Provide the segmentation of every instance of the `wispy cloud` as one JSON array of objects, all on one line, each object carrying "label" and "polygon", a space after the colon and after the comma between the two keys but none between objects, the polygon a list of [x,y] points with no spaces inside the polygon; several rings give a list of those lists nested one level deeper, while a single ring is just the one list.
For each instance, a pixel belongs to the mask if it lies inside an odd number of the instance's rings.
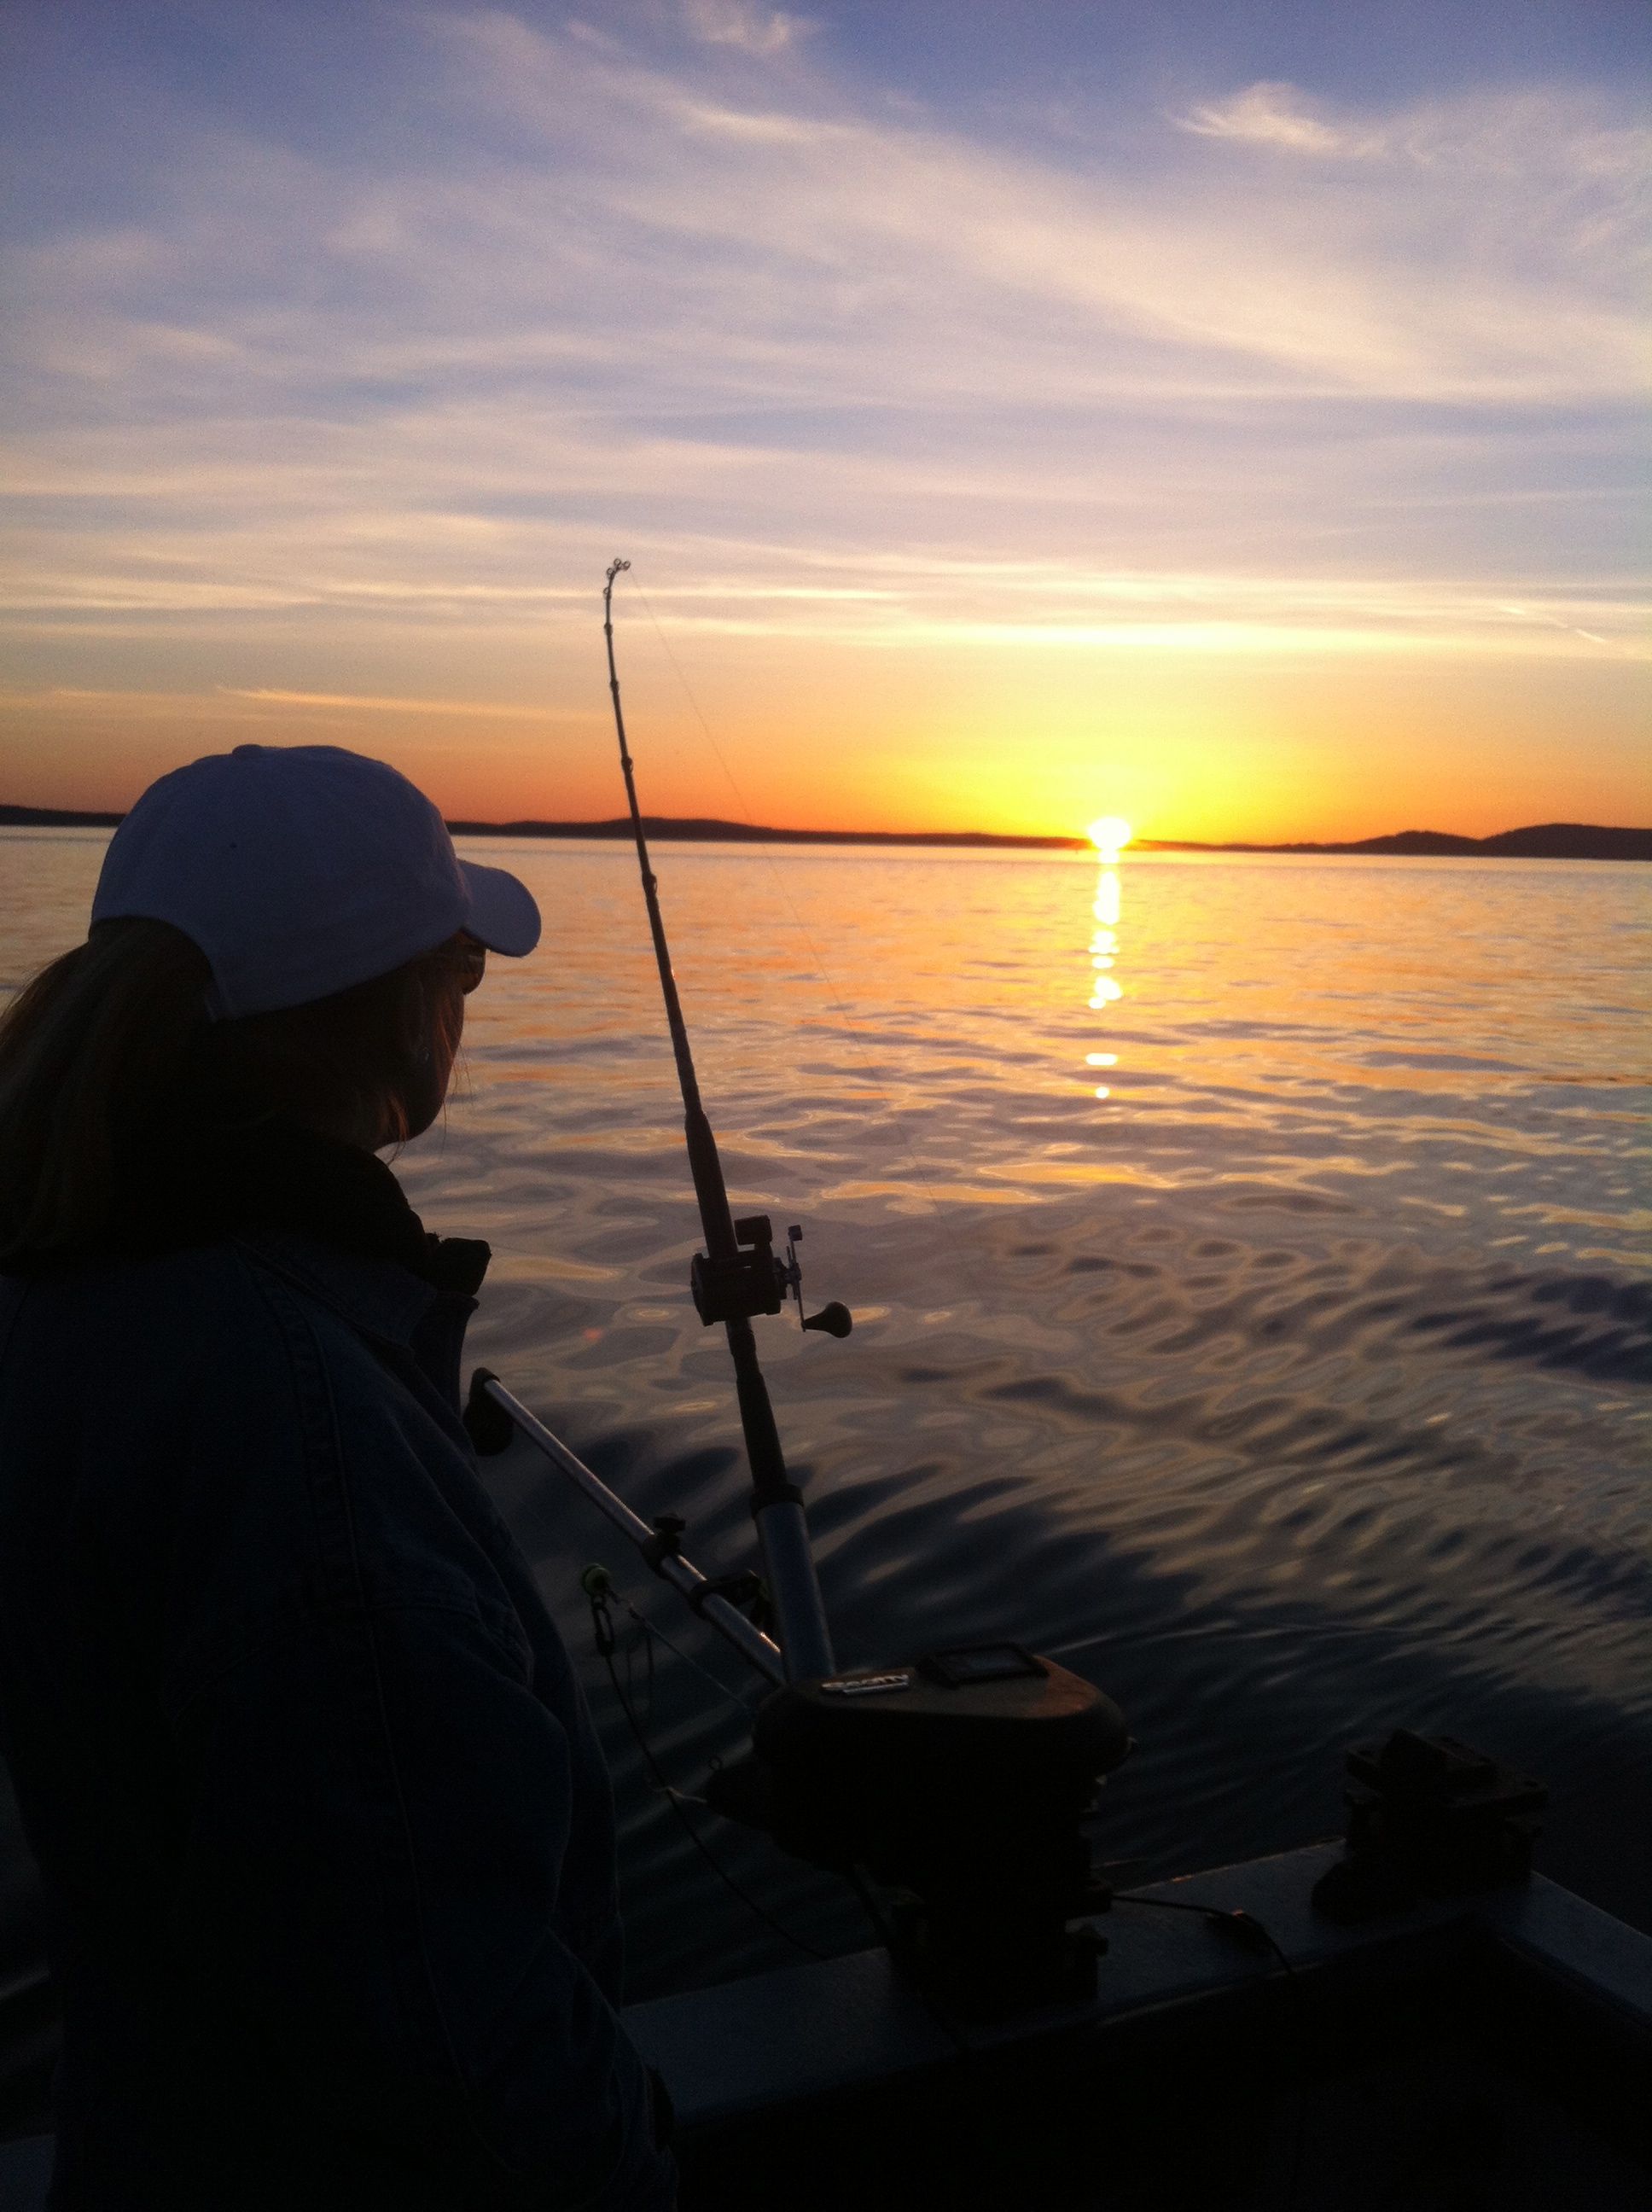
[{"label": "wispy cloud", "polygon": [[683,18],[692,35],[708,46],[731,47],[756,57],[770,58],[791,49],[816,28],[813,21],[778,9],[747,5],[744,0],[685,0]]},{"label": "wispy cloud", "polygon": [[1176,120],[1181,129],[1200,136],[1240,141],[1303,155],[1355,158],[1382,152],[1384,142],[1382,133],[1337,125],[1310,112],[1301,94],[1289,83],[1259,82],[1221,102],[1203,104]]},{"label": "wispy cloud", "polygon": [[568,712],[528,702],[518,707],[474,701],[306,692],[270,688],[248,689],[219,687],[220,696],[263,705],[299,708],[332,709],[393,714],[399,716],[423,716],[519,720],[528,711],[547,719],[567,719]]},{"label": "wispy cloud", "polygon": [[[659,407],[1102,404],[1114,397],[1325,395],[1424,403],[1543,404],[1638,393],[1643,372],[1643,322],[1627,252],[1649,169],[1643,140],[1605,102],[1522,96],[1354,125],[1315,116],[1289,88],[1261,86],[1163,128],[1163,144],[1064,164],[851,108],[828,82],[793,75],[767,102],[718,80],[719,47],[690,73],[498,13],[429,18],[454,124],[441,159],[370,174],[209,131],[179,149],[173,190],[146,225],[52,239],[19,260],[24,344],[52,376],[221,396],[251,385],[262,397],[389,378],[517,377]],[[1290,175],[1181,161],[1192,133],[1220,151],[1412,149],[1409,157],[1345,162],[1337,194],[1305,199]],[[1461,174],[1464,148],[1475,149],[1472,191]]]},{"label": "wispy cloud", "polygon": [[[914,393],[1013,388],[1098,396],[1128,379],[1304,387],[1408,398],[1543,400],[1639,390],[1641,319],[1619,253],[1651,168],[1643,133],[1575,100],[1483,100],[1355,128],[1321,121],[1267,86],[1224,109],[1228,132],[1316,149],[1414,149],[1401,185],[1386,167],[1331,200],[1303,201],[1292,179],[1180,166],[1169,143],[1153,158],[1072,166],[993,151],[947,132],[847,111],[822,88],[799,84],[785,106],[725,94],[614,53],[585,54],[512,18],[447,18],[443,28],[474,92],[534,131],[553,162],[595,141],[628,149],[584,212],[586,238],[607,242],[619,272],[646,265],[664,290],[651,302],[655,323],[681,299],[674,269],[691,270],[695,306],[715,306],[722,342],[709,350],[739,378],[744,343],[762,331],[764,373],[817,389],[866,376],[875,345],[881,384]],[[1479,181],[1470,203],[1457,171],[1471,152]]]},{"label": "wispy cloud", "polygon": [[[1540,213],[1555,195],[1569,199],[1586,235],[1603,221],[1626,243],[1645,251],[1644,222],[1652,196],[1652,130],[1628,106],[1574,88],[1523,88],[1466,94],[1450,101],[1430,100],[1381,114],[1340,109],[1288,82],[1259,82],[1169,118],[1178,128],[1192,135],[1312,158],[1371,162],[1434,172],[1442,198],[1475,175],[1497,197],[1522,191],[1535,197]],[[1392,174],[1374,185],[1394,206]],[[1576,203],[1590,193],[1597,196],[1587,209]]]}]

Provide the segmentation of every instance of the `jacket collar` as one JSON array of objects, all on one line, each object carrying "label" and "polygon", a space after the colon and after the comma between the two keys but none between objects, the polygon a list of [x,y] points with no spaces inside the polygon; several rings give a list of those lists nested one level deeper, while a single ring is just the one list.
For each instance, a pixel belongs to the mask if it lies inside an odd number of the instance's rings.
[{"label": "jacket collar", "polygon": [[[416,1333],[434,1307],[447,1302],[432,1283],[395,1261],[330,1246],[305,1235],[276,1234],[238,1238],[234,1241],[250,1259],[273,1270],[304,1293],[336,1311],[358,1332],[381,1341],[411,1349]],[[466,1297],[462,1309],[468,1316],[476,1301]]]},{"label": "jacket collar", "polygon": [[127,1162],[106,1249],[134,1255],[231,1241],[263,1250],[277,1266],[380,1334],[404,1340],[438,1298],[473,1304],[491,1255],[483,1241],[439,1237],[426,1232],[388,1166],[374,1155],[276,1117],[240,1123],[197,1122],[153,1132]]}]

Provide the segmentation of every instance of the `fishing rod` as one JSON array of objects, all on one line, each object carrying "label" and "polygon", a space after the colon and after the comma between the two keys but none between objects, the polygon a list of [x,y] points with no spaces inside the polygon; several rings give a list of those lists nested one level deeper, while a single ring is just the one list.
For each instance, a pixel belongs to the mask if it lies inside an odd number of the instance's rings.
[{"label": "fishing rod", "polygon": [[[615,581],[631,564],[616,558],[607,571],[604,591],[604,629],[611,704],[645,902],[683,1103],[687,1152],[707,1249],[695,1255],[690,1270],[690,1295],[703,1325],[723,1323],[735,1371],[737,1396],[752,1484],[751,1510],[761,1544],[789,1678],[829,1675],[835,1666],[830,1634],[811,1553],[800,1491],[788,1474],[751,1323],[756,1315],[778,1315],[788,1291],[795,1295],[802,1316],[801,1270],[795,1252],[801,1228],[790,1229],[787,1260],[774,1255],[772,1224],[767,1215],[733,1218],[714,1133],[704,1108],[674,975],[627,740],[615,654],[612,605]],[[853,1325],[847,1310],[835,1304],[803,1322],[803,1328],[845,1337]]]},{"label": "fishing rod", "polygon": [[831,1675],[835,1664],[831,1638],[810,1543],[801,1492],[788,1472],[751,1325],[756,1315],[778,1315],[788,1295],[795,1300],[802,1329],[842,1339],[853,1328],[849,1310],[835,1300],[811,1316],[803,1308],[799,1224],[789,1226],[785,1259],[777,1258],[768,1216],[733,1217],[716,1141],[703,1103],[674,973],[626,733],[614,643],[612,599],[615,581],[631,564],[616,558],[607,569],[603,594],[604,641],[614,722],[649,927],[683,1103],[687,1152],[706,1247],[690,1263],[690,1293],[703,1325],[723,1323],[735,1371],[737,1399],[751,1479],[751,1505],[779,1632],[779,1644],[754,1629],[732,1601],[750,1577],[707,1578],[681,1558],[681,1521],[664,1515],[650,1528],[485,1370],[473,1380],[470,1413],[479,1449],[499,1449],[497,1418],[502,1414],[548,1453],[634,1543],[653,1570],[672,1582],[753,1664],[772,1677],[777,1660],[786,1680]]},{"label": "fishing rod", "polygon": [[727,1334],[777,1641],[740,1610],[761,1589],[750,1573],[707,1577],[682,1554],[683,1520],[663,1514],[647,1524],[487,1370],[474,1374],[465,1419],[478,1452],[502,1450],[518,1433],[572,1478],[645,1560],[775,1686],[755,1711],[751,1753],[714,1771],[705,1801],[722,1816],[764,1832],[786,1852],[891,1893],[890,1942],[906,1968],[960,2013],[987,2019],[1093,1990],[1100,1941],[1088,1922],[1112,1897],[1093,1872],[1084,1826],[1102,1779],[1127,1757],[1133,1742],[1112,1700],[1054,1661],[1009,1641],[927,1651],[904,1663],[837,1669],[799,1492],[788,1474],[750,1323],[794,1297],[804,1328],[844,1337],[853,1324],[841,1304],[805,1314],[795,1224],[780,1260],[768,1216],[733,1217],[714,1134],[701,1096],[668,945],[624,725],[613,636],[613,586],[630,563],[616,558],[607,570],[602,601],[610,693],[641,882],[683,1103],[689,1164],[707,1248],[691,1261],[689,1291],[703,1325],[721,1322]]},{"label": "fishing rod", "polygon": [[738,1610],[760,1588],[750,1574],[708,1578],[682,1555],[683,1521],[668,1514],[645,1523],[486,1369],[474,1375],[465,1417],[478,1450],[498,1451],[518,1430],[574,1480],[662,1577],[771,1680],[831,1676],[835,1665],[832,1641],[813,1559],[800,1491],[788,1472],[751,1325],[754,1316],[779,1314],[788,1295],[794,1298],[802,1329],[842,1339],[852,1330],[852,1316],[838,1301],[810,1316],[803,1304],[799,1224],[789,1226],[785,1259],[774,1255],[773,1224],[766,1214],[734,1218],[714,1132],[704,1107],[675,977],[626,732],[614,644],[612,597],[616,579],[631,565],[616,558],[606,572],[603,595],[604,631],[613,716],[646,908],[682,1098],[689,1163],[707,1249],[690,1263],[690,1296],[703,1324],[723,1323],[735,1370],[737,1399],[751,1478],[751,1503],[780,1640],[770,1638]]}]

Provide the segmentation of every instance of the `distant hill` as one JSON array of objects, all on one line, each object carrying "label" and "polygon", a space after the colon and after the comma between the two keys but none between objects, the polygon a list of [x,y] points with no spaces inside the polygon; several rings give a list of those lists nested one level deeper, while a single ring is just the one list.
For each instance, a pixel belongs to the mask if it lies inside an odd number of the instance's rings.
[{"label": "distant hill", "polygon": [[1480,838],[1430,830],[1410,830],[1359,841],[1336,842],[1301,842],[1272,845],[1236,843],[1200,844],[1182,841],[1140,841],[1139,849],[1254,853],[1490,857],[1626,860],[1652,860],[1652,830],[1558,823],[1517,829]]},{"label": "distant hill", "polygon": [[[660,817],[643,816],[645,834],[654,841],[920,846],[958,848],[1090,849],[1090,840],[1082,837],[1011,836],[977,832],[886,832],[777,829],[709,817]],[[633,834],[629,816],[590,823],[558,823],[534,820],[503,823],[453,821],[447,825],[455,834],[629,840]]]},{"label": "distant hill", "polygon": [[115,812],[94,812],[0,805],[0,826],[51,827],[115,827],[125,817],[122,814]]},{"label": "distant hill", "polygon": [[[1132,850],[1309,854],[1356,854],[1625,860],[1652,860],[1652,830],[1558,823],[1515,829],[1481,839],[1432,830],[1409,830],[1360,841],[1272,844],[1139,839]],[[707,817],[643,817],[645,831],[654,841],[979,849],[1090,850],[1090,840],[1081,837],[1010,836],[976,832],[885,832],[778,829]],[[499,823],[455,819],[447,825],[455,834],[574,840],[629,839],[632,833],[629,817],[594,822],[516,821]],[[120,814],[0,805],[0,827],[116,827]]]}]

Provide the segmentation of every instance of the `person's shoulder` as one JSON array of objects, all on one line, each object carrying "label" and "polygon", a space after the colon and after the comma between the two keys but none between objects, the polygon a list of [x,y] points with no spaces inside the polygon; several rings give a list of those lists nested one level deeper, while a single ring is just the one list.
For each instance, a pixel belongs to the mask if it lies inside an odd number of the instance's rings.
[{"label": "person's shoulder", "polygon": [[9,1280],[12,1310],[2,1354],[7,1396],[33,1398],[49,1389],[62,1407],[130,1434],[159,1422],[191,1426],[195,1409],[210,1421],[227,1408],[287,1393],[290,1364],[279,1326],[244,1254],[226,1242],[140,1255],[99,1255]]},{"label": "person's shoulder", "polygon": [[39,1327],[74,1322],[82,1328],[95,1327],[101,1317],[124,1329],[145,1329],[246,1302],[255,1293],[245,1256],[228,1241],[167,1250],[134,1254],[110,1251],[76,1255],[0,1279],[0,1291],[20,1319]]},{"label": "person's shoulder", "polygon": [[228,1243],[137,1256],[97,1255],[42,1270],[10,1285],[15,1309],[0,1356],[0,1440],[24,1487],[45,1481],[80,1499],[79,1510],[118,1548],[144,1522],[169,1527],[197,1486],[222,1489],[234,1469],[302,1456],[301,1393],[280,1332],[243,1255]]}]

